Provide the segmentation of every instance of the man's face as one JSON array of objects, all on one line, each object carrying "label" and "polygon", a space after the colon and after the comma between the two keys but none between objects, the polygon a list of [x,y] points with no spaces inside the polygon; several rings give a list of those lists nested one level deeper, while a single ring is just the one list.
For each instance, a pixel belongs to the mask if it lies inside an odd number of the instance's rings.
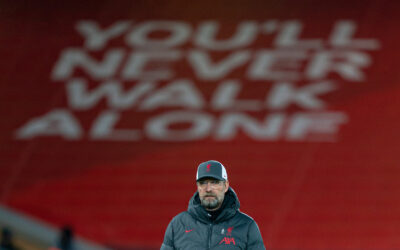
[{"label": "man's face", "polygon": [[229,185],[229,181],[222,181],[211,178],[206,178],[199,180],[197,183],[197,187],[201,203],[205,208],[205,209],[210,211],[217,210],[222,205],[224,198],[225,193],[228,189]]}]

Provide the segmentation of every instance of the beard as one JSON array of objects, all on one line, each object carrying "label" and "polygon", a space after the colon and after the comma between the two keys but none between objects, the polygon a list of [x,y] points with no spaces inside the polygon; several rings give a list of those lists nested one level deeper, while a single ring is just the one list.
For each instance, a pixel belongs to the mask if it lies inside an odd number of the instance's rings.
[{"label": "beard", "polygon": [[[216,196],[218,195],[207,195],[204,197],[200,197],[201,205],[207,210],[214,210],[218,208],[219,208],[223,201],[223,196],[221,197]],[[210,197],[213,197],[213,199],[208,198]]]}]

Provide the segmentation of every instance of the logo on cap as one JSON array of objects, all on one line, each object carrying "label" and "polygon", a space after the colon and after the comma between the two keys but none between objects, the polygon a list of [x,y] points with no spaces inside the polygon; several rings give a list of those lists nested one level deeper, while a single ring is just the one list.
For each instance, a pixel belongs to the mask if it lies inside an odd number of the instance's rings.
[{"label": "logo on cap", "polygon": [[[198,180],[202,178],[208,177],[226,181],[228,178],[227,173],[225,168],[220,162],[212,160],[205,162],[202,163],[198,166],[196,176],[196,180]],[[212,171],[211,169],[212,166]]]}]

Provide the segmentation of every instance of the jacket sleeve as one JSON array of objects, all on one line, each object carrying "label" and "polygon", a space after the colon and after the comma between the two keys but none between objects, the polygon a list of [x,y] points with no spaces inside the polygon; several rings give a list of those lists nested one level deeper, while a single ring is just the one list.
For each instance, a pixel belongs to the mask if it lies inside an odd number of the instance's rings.
[{"label": "jacket sleeve", "polygon": [[161,246],[160,250],[174,250],[173,233],[173,221],[171,221],[168,226],[165,233],[164,240]]},{"label": "jacket sleeve", "polygon": [[248,234],[248,239],[247,250],[264,250],[266,249],[264,245],[262,237],[258,227],[255,221],[254,221],[250,224]]}]

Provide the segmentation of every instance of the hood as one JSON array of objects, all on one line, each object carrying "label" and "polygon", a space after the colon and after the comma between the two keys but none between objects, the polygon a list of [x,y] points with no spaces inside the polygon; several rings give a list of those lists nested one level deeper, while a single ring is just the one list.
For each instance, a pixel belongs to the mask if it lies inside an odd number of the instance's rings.
[{"label": "hood", "polygon": [[[219,215],[213,222],[216,223],[227,220],[234,216],[240,207],[240,203],[238,198],[236,194],[230,186],[228,190],[225,194],[223,207],[223,211]],[[202,221],[204,223],[209,223],[211,222],[209,214],[201,204],[198,192],[195,192],[189,202],[188,209],[188,213],[193,217],[198,220]]]}]

